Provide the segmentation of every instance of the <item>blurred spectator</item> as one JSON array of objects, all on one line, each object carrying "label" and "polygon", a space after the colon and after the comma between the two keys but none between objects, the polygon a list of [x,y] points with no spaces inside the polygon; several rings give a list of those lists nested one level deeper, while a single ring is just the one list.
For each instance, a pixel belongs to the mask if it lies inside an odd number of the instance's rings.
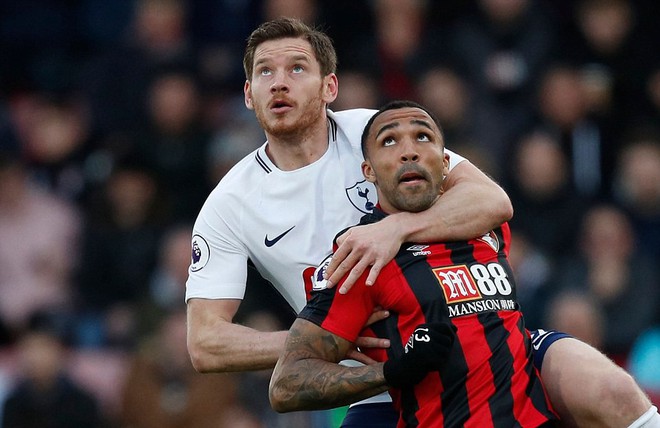
[{"label": "blurred spectator", "polygon": [[46,313],[34,314],[28,327],[18,340],[18,360],[20,364],[20,372],[18,382],[8,396],[4,404],[2,424],[3,428],[45,427],[52,428],[98,428],[103,426],[96,398],[73,380],[66,371],[66,364],[68,352],[68,333],[66,324]]},{"label": "blurred spectator", "polygon": [[607,133],[607,126],[590,115],[586,88],[579,72],[576,68],[566,65],[554,65],[545,71],[539,86],[537,105],[539,115],[538,122],[555,135],[569,161],[570,168],[569,172],[574,189],[585,198],[601,197],[607,194],[613,166],[611,164],[614,139],[612,135]]},{"label": "blurred spectator", "polygon": [[602,349],[604,343],[605,329],[605,315],[602,308],[597,300],[593,298],[590,294],[576,290],[564,290],[557,293],[549,302],[548,309],[543,325],[547,328],[564,332],[573,336],[598,349]]},{"label": "blurred spectator", "polygon": [[[340,58],[340,66],[353,70],[360,70],[372,76],[378,82],[378,89],[384,100],[415,98],[414,76],[420,61],[427,23],[425,14],[429,4],[421,0],[378,0],[371,3],[369,22],[373,22],[374,30],[358,32],[350,46],[346,46],[346,50]],[[360,30],[363,25],[357,25],[356,29]]]},{"label": "blurred spectator", "polygon": [[40,310],[58,310],[64,313],[72,309],[74,294],[71,284],[73,272],[79,261],[78,242],[81,225],[80,213],[76,206],[37,187],[29,180],[28,171],[22,161],[14,154],[0,153],[0,248],[0,318],[10,332],[23,329],[32,314]]},{"label": "blurred spectator", "polygon": [[644,77],[647,72],[648,54],[656,42],[639,33],[639,3],[626,0],[583,0],[575,2],[574,25],[566,27],[574,29],[563,38],[561,57],[578,69],[585,84],[589,111],[591,115],[604,121],[614,123],[608,131],[614,133],[619,131],[620,123],[634,112],[642,94]]},{"label": "blurred spectator", "polygon": [[166,198],[164,207],[168,222],[193,221],[211,189],[210,176],[207,168],[210,133],[204,124],[201,117],[202,100],[196,77],[190,73],[175,69],[162,72],[148,85],[147,98],[147,119],[139,128],[135,137],[135,154],[140,161],[156,175]]},{"label": "blurred spectator", "polygon": [[231,93],[240,92],[245,79],[242,63],[242,59],[246,40],[252,30],[258,26],[261,21],[260,7],[261,0],[197,0],[187,2],[189,21],[189,32],[199,56],[200,76],[212,91],[220,93]]},{"label": "blurred spectator", "polygon": [[259,125],[253,112],[245,107],[243,96],[242,92],[240,96],[228,97],[220,102],[216,107],[217,118],[215,119],[217,124],[215,132],[210,143],[210,182],[216,185],[235,163],[262,145],[266,140],[263,130]]},{"label": "blurred spectator", "polygon": [[33,92],[14,97],[10,105],[10,111],[13,127],[18,139],[22,153],[33,180],[50,192],[77,203],[83,202],[89,187],[93,181],[93,177],[88,169],[87,162],[90,150],[91,138],[87,116],[81,103],[72,95],[55,96],[44,93]]},{"label": "blurred spectator", "polygon": [[434,113],[442,125],[442,131],[446,146],[466,157],[485,172],[495,178],[501,177],[500,165],[496,165],[495,160],[479,139],[478,132],[478,124],[472,120],[474,109],[474,100],[469,85],[461,75],[451,66],[440,65],[431,67],[421,73],[416,80],[416,89],[420,102]]},{"label": "blurred spectator", "polygon": [[158,254],[158,262],[149,280],[150,298],[160,309],[165,310],[181,306],[185,292],[185,284],[187,280],[191,256],[191,247],[192,225],[176,225],[167,229],[162,238]]},{"label": "blurred spectator", "polygon": [[524,314],[526,327],[531,330],[545,327],[543,323],[547,300],[553,293],[551,286],[552,269],[555,265],[522,231],[513,229],[511,233],[511,242],[509,260],[515,276],[516,288],[516,295]]},{"label": "blurred spectator", "polygon": [[568,162],[558,142],[551,135],[541,131],[535,131],[523,137],[519,144],[509,170],[512,176],[506,189],[511,198],[515,214],[511,221],[511,229],[521,231],[548,257],[554,260],[573,249],[575,238],[579,230],[580,218],[587,205],[572,189],[569,177]]},{"label": "blurred spectator", "polygon": [[173,65],[195,69],[197,65],[196,55],[190,42],[187,24],[187,15],[186,2],[179,0],[135,0],[130,26],[122,42],[105,54],[92,57],[87,65],[79,82],[80,88],[85,95],[91,110],[94,128],[102,134],[125,132],[134,129],[146,119],[145,106],[148,84],[153,75],[163,67],[169,67]]},{"label": "blurred spectator", "polygon": [[639,250],[655,258],[655,263],[660,265],[660,135],[639,135],[622,148],[618,157],[618,166],[614,183],[616,200],[625,208],[630,216],[637,237]]},{"label": "blurred spectator", "polygon": [[555,48],[556,40],[554,16],[546,10],[540,2],[528,0],[478,0],[471,12],[460,17],[451,28],[448,41],[450,58],[466,81],[474,98],[474,110],[471,120],[478,125],[475,129],[478,133],[477,139],[496,165],[502,164],[510,154],[512,143],[519,138],[520,132],[532,119],[535,85]]},{"label": "blurred spectator", "polygon": [[162,221],[159,216],[159,186],[153,173],[140,164],[131,161],[118,165],[111,175],[96,204],[91,207],[83,237],[83,252],[85,262],[80,265],[78,285],[82,300],[80,310],[83,315],[80,334],[81,345],[99,346],[104,345],[130,346],[135,338],[132,331],[135,327],[137,306],[148,297],[148,281],[155,266],[162,228]]},{"label": "blurred spectator", "polygon": [[282,17],[293,17],[301,20],[309,25],[315,25],[319,13],[318,0],[261,0],[262,22]]},{"label": "blurred spectator", "polygon": [[602,349],[620,362],[624,360],[637,336],[656,320],[658,304],[660,297],[660,271],[657,264],[653,263],[647,254],[637,251],[635,244],[635,236],[630,221],[622,210],[612,205],[603,204],[591,207],[585,215],[579,236],[579,249],[577,254],[567,254],[554,282],[557,289],[577,289],[589,294],[604,310],[604,331]]},{"label": "blurred spectator", "polygon": [[369,108],[376,109],[380,106],[381,95],[376,81],[368,73],[358,70],[345,69],[339,72],[338,77],[341,84],[341,90],[335,100],[330,107],[333,111],[337,111],[358,108]]},{"label": "blurred spectator", "polygon": [[220,425],[224,412],[236,406],[236,375],[231,373],[217,374],[198,374],[191,365],[186,346],[186,316],[182,303],[179,307],[170,311],[163,319],[154,333],[142,340],[128,371],[122,395],[121,426],[136,428],[224,428],[234,427],[230,420]]}]

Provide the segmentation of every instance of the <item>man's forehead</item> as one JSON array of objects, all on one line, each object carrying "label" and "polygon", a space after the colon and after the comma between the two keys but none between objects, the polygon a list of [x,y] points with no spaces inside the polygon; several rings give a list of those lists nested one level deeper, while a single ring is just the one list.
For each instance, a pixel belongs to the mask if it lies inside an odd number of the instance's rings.
[{"label": "man's forehead", "polygon": [[416,107],[405,107],[403,108],[388,110],[382,113],[374,119],[373,129],[377,130],[384,126],[391,125],[395,123],[409,123],[415,121],[422,121],[427,123],[435,130],[436,126],[433,120],[428,113],[421,109]]},{"label": "man's forehead", "polygon": [[255,50],[255,61],[262,59],[284,55],[301,55],[312,59],[314,56],[311,45],[308,41],[302,38],[280,38],[282,39],[269,40],[259,44]]}]

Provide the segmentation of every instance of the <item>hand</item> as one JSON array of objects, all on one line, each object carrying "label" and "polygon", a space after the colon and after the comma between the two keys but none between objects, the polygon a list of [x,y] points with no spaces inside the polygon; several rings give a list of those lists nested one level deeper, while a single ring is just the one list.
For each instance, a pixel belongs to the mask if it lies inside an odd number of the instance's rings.
[{"label": "hand", "polygon": [[404,353],[399,357],[393,358],[385,362],[383,369],[384,376],[387,384],[399,389],[417,384],[425,377],[428,372],[439,370],[444,364],[448,358],[455,338],[455,328],[451,323],[428,323],[419,325],[414,331],[405,346]]},{"label": "hand", "polygon": [[[363,363],[367,365],[378,363],[377,362],[362,352],[361,349],[374,348],[380,348],[385,349],[390,347],[390,340],[381,338],[369,336],[359,336],[356,340],[353,348],[348,351],[346,357]],[[365,327],[367,327],[378,321],[385,319],[389,316],[389,311],[385,310],[382,307],[378,306],[373,309],[372,314],[366,322]]]},{"label": "hand", "polygon": [[339,246],[334,253],[331,261],[326,270],[325,277],[328,281],[329,289],[346,276],[346,277],[338,292],[345,295],[355,282],[370,265],[371,267],[365,285],[373,285],[383,266],[394,258],[403,242],[402,232],[394,214],[376,223],[353,227],[338,238],[337,242]]}]

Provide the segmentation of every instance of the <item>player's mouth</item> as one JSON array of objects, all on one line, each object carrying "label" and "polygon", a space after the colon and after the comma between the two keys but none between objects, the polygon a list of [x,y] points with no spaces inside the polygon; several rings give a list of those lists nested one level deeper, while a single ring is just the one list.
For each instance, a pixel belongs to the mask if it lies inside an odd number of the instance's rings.
[{"label": "player's mouth", "polygon": [[276,99],[270,102],[269,108],[272,112],[276,114],[280,114],[285,113],[293,109],[293,104],[290,102],[286,100],[282,99]]},{"label": "player's mouth", "polygon": [[427,181],[426,177],[422,173],[415,171],[408,171],[400,174],[399,179],[399,183],[406,184],[418,184],[424,181]]}]

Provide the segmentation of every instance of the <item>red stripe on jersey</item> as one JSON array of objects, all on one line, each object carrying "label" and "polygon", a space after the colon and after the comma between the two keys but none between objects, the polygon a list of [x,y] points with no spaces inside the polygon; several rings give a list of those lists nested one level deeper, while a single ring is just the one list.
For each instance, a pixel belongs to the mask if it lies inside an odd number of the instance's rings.
[{"label": "red stripe on jersey", "polygon": [[[503,312],[499,315],[504,321],[503,326],[511,333],[506,341],[511,353],[514,357],[514,371],[511,390],[514,402],[513,407],[514,417],[520,422],[521,426],[537,426],[547,421],[547,417],[536,408],[527,393],[527,388],[530,382],[530,377],[527,371],[529,365],[531,364],[527,358],[527,350],[525,344],[526,337],[519,327],[520,323],[521,313],[517,312]],[[536,370],[533,366],[529,368]]]},{"label": "red stripe on jersey", "polygon": [[454,324],[457,328],[457,338],[462,349],[469,350],[481,349],[481,352],[464,352],[464,356],[468,369],[468,376],[465,381],[467,393],[469,410],[471,416],[464,427],[487,428],[492,426],[492,417],[488,403],[489,398],[495,393],[493,377],[489,362],[492,353],[484,353],[489,347],[483,327],[475,314],[453,319]]},{"label": "red stripe on jersey", "polygon": [[444,415],[442,411],[442,401],[437,398],[444,392],[444,389],[438,372],[433,372],[428,374],[426,378],[415,387],[414,392],[418,403],[424,403],[424,406],[415,413],[417,419],[420,423],[420,426],[439,427],[444,427]]}]

